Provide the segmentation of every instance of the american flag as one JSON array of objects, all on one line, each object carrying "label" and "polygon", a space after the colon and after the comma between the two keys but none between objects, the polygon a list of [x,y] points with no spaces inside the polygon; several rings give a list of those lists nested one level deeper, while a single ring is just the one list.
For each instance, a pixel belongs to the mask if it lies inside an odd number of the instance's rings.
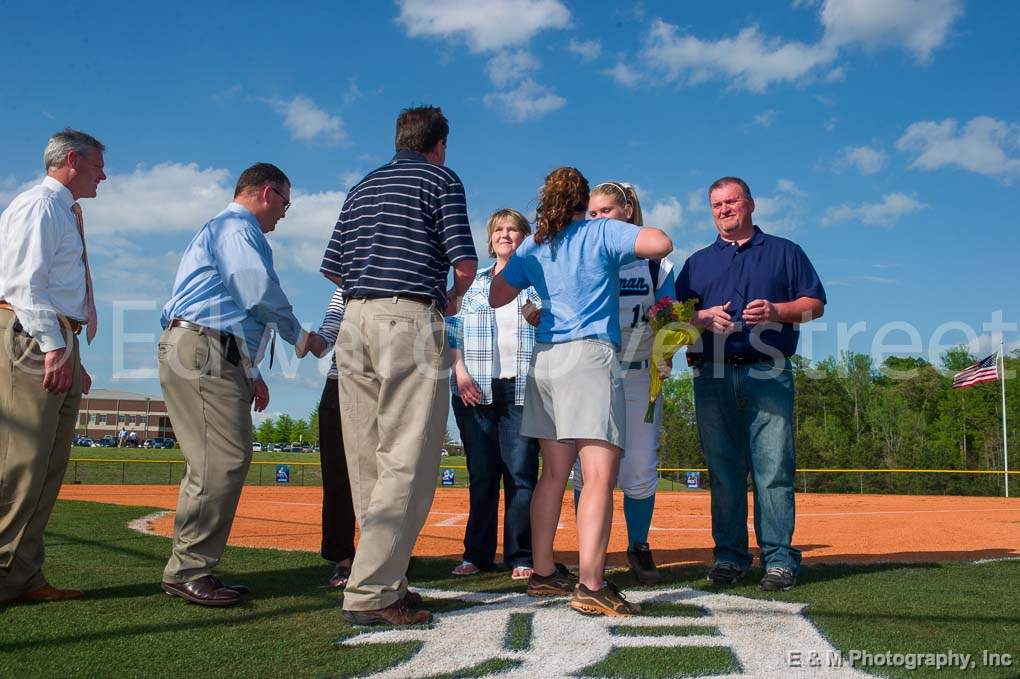
[{"label": "american flag", "polygon": [[970,387],[980,383],[996,381],[999,379],[997,368],[997,352],[974,364],[962,371],[954,375],[952,388],[957,389]]}]

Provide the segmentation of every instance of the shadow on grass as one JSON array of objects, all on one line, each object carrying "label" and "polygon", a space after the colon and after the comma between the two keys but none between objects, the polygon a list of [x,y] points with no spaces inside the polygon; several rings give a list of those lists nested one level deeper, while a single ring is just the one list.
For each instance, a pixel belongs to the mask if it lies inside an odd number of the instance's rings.
[{"label": "shadow on grass", "polygon": [[[220,628],[226,624],[235,625],[253,622],[281,616],[331,609],[335,607],[335,603],[327,602],[276,608],[234,616],[228,620],[218,617],[214,619],[202,620],[191,619],[177,622],[161,621],[157,623],[124,626],[119,628],[93,632],[83,631],[42,640],[37,639],[9,642],[0,642],[0,651],[15,651],[24,649],[68,645],[77,645],[93,641],[116,640],[125,640],[134,636],[171,633],[181,631],[193,631],[197,629]],[[246,602],[231,608],[253,609],[253,602]]]},{"label": "shadow on grass", "polygon": [[46,545],[48,549],[52,549],[72,545],[85,547],[106,552],[113,552],[121,555],[134,557],[148,561],[165,562],[167,557],[162,558],[150,550],[138,549],[127,547],[122,543],[140,544],[151,539],[148,535],[134,534],[116,538],[104,537],[93,539],[88,539],[67,533],[56,531],[46,530]]}]

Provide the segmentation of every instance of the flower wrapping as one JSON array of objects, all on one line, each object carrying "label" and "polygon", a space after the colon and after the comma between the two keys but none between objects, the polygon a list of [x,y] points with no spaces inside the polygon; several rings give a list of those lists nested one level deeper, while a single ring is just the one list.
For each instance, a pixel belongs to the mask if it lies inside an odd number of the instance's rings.
[{"label": "flower wrapping", "polygon": [[655,303],[649,310],[646,315],[654,335],[651,361],[649,366],[650,374],[649,402],[644,420],[647,424],[653,422],[656,403],[661,392],[664,379],[664,375],[668,376],[670,369],[667,362],[683,347],[693,344],[699,338],[700,330],[692,325],[692,320],[696,314],[695,306],[698,300],[693,298],[685,302],[677,302],[666,296]]}]

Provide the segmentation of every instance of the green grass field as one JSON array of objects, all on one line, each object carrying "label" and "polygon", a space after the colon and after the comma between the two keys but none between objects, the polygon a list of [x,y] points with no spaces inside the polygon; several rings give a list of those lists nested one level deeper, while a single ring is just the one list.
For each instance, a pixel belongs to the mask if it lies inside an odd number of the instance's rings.
[{"label": "green grass field", "polygon": [[[245,604],[227,609],[207,609],[164,596],[157,586],[170,544],[167,539],[134,533],[124,525],[149,510],[78,502],[59,502],[47,532],[47,574],[55,585],[87,589],[86,601],[0,608],[0,677],[357,677],[402,662],[419,650],[416,641],[339,648],[335,643],[358,633],[341,619],[338,596],[324,584],[331,567],[315,554],[229,547],[221,563],[222,579],[250,584],[258,595]],[[1011,654],[1020,663],[1020,561],[973,564],[904,566],[806,567],[796,590],[774,598],[810,604],[806,613],[836,648],[916,653],[953,651],[980,655],[983,649]],[[732,656],[725,649],[697,646],[689,648],[621,648],[596,666],[576,668],[579,676],[626,677],[695,676],[709,672],[734,671]],[[518,593],[525,587],[499,572],[465,580],[448,575],[453,562],[416,559],[412,566],[413,586]],[[704,586],[705,566],[666,571],[665,587]],[[509,669],[514,663],[496,659],[477,666],[473,673],[446,675],[444,667],[435,667],[434,676],[479,676]],[[950,670],[919,669],[868,670],[883,677],[943,677]],[[515,620],[507,637],[507,649],[528,645],[531,631],[526,620]],[[974,668],[965,677],[1017,677],[1020,666],[1009,668]],[[753,586],[761,573],[752,573],[744,584],[726,592],[756,599],[767,598]],[[448,612],[471,604],[456,599],[432,602],[435,610]],[[633,633],[629,619],[615,632],[623,636]],[[616,579],[626,590],[634,585],[625,574]],[[652,605],[645,610],[651,616],[668,614]],[[693,606],[689,611],[669,615],[700,615]]]}]

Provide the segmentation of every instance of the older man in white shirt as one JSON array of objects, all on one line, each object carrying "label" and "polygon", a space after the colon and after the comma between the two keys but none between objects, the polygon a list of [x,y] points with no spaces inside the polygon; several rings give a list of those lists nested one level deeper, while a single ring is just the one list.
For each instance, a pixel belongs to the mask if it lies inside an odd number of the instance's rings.
[{"label": "older man in white shirt", "polygon": [[66,129],[52,136],[43,154],[47,177],[38,185],[15,197],[0,217],[0,338],[0,422],[0,592],[0,603],[55,601],[83,598],[81,591],[57,589],[49,584],[41,571],[44,559],[43,534],[67,466],[81,395],[89,391],[91,381],[80,361],[78,335],[84,327],[90,343],[97,329],[92,283],[88,265],[80,198],[95,197],[99,183],[105,179],[102,142],[82,132]]}]

